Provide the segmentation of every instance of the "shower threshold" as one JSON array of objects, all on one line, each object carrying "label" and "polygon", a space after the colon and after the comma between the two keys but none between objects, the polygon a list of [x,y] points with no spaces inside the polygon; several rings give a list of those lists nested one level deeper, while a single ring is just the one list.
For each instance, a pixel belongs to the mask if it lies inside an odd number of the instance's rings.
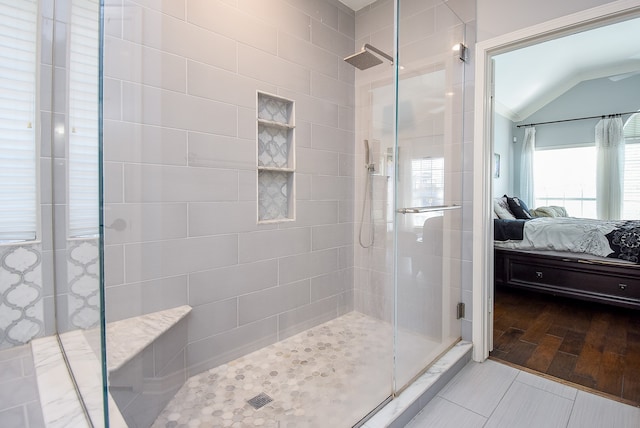
[{"label": "shower threshold", "polygon": [[[252,426],[285,427],[351,427],[392,394],[392,329],[390,324],[357,312],[352,312],[273,344],[247,355],[189,378],[154,422],[153,428],[166,428],[186,425],[193,426],[248,427]],[[256,409],[247,401],[262,394],[273,400]],[[420,335],[415,335],[414,347],[421,339],[426,347],[434,345]]]}]

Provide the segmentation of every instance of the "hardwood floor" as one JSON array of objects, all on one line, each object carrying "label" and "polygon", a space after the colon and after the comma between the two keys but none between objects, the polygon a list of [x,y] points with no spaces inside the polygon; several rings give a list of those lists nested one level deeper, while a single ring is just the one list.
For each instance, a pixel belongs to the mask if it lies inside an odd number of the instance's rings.
[{"label": "hardwood floor", "polygon": [[494,350],[489,355],[494,359],[503,361],[538,372],[606,394],[632,405],[640,406],[640,311],[574,300],[509,288],[498,287],[495,292],[494,323]]}]

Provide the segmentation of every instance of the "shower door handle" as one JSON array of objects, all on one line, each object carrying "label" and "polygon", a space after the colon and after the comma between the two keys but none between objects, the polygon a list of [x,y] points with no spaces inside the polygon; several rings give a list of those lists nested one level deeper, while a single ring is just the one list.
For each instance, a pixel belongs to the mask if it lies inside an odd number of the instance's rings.
[{"label": "shower door handle", "polygon": [[396,210],[397,213],[404,214],[424,213],[429,212],[443,211],[459,209],[462,207],[459,205],[454,205],[439,205],[435,206],[415,207],[401,208]]}]

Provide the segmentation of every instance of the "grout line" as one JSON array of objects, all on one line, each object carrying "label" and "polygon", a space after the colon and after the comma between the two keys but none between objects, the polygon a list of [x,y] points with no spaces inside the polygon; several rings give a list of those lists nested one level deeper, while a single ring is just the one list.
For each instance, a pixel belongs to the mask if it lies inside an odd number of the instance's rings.
[{"label": "grout line", "polygon": [[456,406],[466,410],[479,416],[485,419],[485,424],[489,421],[489,417],[483,415],[475,411],[455,402],[448,399],[442,396],[441,396],[439,392],[434,398],[439,398],[452,404]]},{"label": "grout line", "polygon": [[518,372],[514,377],[507,388],[505,390],[497,404],[491,412],[487,420],[488,421],[492,418],[496,410],[500,405],[509,391],[513,385],[518,375],[521,371],[521,370],[516,369]]}]

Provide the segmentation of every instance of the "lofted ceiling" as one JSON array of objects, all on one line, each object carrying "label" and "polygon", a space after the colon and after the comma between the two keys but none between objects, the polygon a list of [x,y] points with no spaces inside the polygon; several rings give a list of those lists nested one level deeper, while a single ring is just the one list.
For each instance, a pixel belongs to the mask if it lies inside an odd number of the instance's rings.
[{"label": "lofted ceiling", "polygon": [[615,80],[619,80],[640,73],[640,18],[593,29],[541,43],[495,56],[495,91],[496,111],[506,117],[517,122],[523,120],[582,81],[605,77]]}]

